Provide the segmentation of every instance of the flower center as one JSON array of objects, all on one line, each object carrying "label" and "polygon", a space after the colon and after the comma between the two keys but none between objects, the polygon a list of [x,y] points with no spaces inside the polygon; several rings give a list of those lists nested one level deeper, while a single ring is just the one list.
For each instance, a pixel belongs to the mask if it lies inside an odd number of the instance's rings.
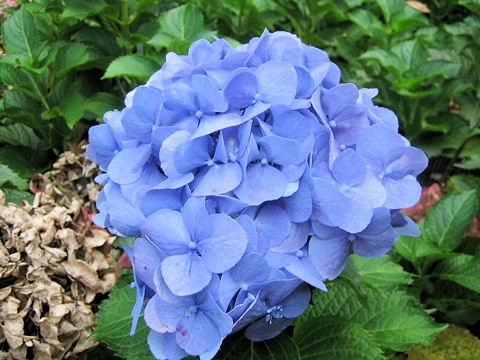
[{"label": "flower center", "polygon": [[261,164],[264,166],[268,164],[268,162],[266,158],[264,158],[261,160]]},{"label": "flower center", "polygon": [[281,305],[274,305],[267,310],[267,313],[265,318],[266,322],[267,322],[271,325],[274,318],[283,318],[283,309]]},{"label": "flower center", "polygon": [[329,123],[330,127],[335,128],[337,126],[336,122],[332,120],[333,121],[329,121]]},{"label": "flower center", "polygon": [[352,234],[351,234],[348,236],[348,240],[351,242],[353,242],[356,238],[356,236]]},{"label": "flower center", "polygon": [[198,305],[192,305],[186,312],[186,316],[190,316],[194,314],[198,311]]},{"label": "flower center", "polygon": [[243,291],[247,291],[248,289],[248,284],[244,283],[242,283],[241,286],[241,290]]},{"label": "flower center", "polygon": [[195,113],[195,117],[199,118],[198,119],[202,117],[203,116],[203,112],[201,110],[197,110]]},{"label": "flower center", "polygon": [[304,255],[304,254],[303,250],[298,250],[295,255],[299,258],[303,257]]},{"label": "flower center", "polygon": [[344,144],[340,144],[339,147],[340,150],[342,151],[346,149],[346,146]]},{"label": "flower center", "polygon": [[191,240],[188,244],[188,248],[192,250],[193,250],[197,248],[197,243],[196,243],[192,241]]}]

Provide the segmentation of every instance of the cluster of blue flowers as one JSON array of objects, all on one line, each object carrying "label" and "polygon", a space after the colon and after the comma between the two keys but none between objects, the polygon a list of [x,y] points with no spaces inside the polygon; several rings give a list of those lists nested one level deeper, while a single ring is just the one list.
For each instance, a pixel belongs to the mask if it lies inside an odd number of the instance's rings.
[{"label": "cluster of blue flowers", "polygon": [[97,200],[98,213],[94,223],[121,236],[137,236],[134,247],[125,249],[133,265],[137,295],[132,333],[144,304],[144,319],[151,330],[148,340],[151,351],[158,359],[180,359],[188,355],[199,355],[201,359],[212,359],[227,335],[246,327],[245,335],[254,342],[275,337],[305,310],[310,300],[310,285],[326,291],[324,281],[338,278],[352,252],[365,257],[375,257],[390,251],[399,232],[418,236],[418,228],[398,210],[412,206],[419,200],[421,188],[415,178],[427,165],[426,155],[398,134],[398,119],[392,111],[373,104],[377,89],[359,89],[352,83],[341,84],[339,69],[322,50],[306,45],[289,32],[265,33],[234,49],[221,39],[214,41],[199,40],[192,44],[186,57],[168,53],[164,66],[143,85],[126,95],[124,110],[106,112],[103,124],[92,127],[89,132],[90,143],[86,153],[104,172],[96,181],[105,184]]}]

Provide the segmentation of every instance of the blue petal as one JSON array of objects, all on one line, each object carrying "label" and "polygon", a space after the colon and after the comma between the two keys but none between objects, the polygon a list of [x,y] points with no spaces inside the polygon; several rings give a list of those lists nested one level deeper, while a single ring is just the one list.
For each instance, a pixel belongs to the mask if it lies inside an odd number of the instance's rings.
[{"label": "blue petal", "polygon": [[284,209],[287,214],[292,222],[300,223],[308,220],[312,213],[312,197],[310,179],[309,175],[305,174],[300,180],[298,190],[292,195],[288,197],[283,198]]},{"label": "blue petal", "polygon": [[415,205],[420,199],[421,193],[421,186],[413,176],[409,175],[400,180],[395,180],[388,177],[384,178],[383,185],[385,188],[387,195],[386,200],[384,206],[391,209],[401,209],[408,208]]},{"label": "blue petal", "polygon": [[277,318],[272,319],[272,324],[269,323],[263,318],[251,324],[245,331],[245,335],[249,340],[254,341],[262,341],[270,339],[275,337],[280,334],[283,330],[289,326],[294,319],[288,318]]},{"label": "blue petal", "polygon": [[255,223],[257,231],[258,243],[259,250],[276,246],[282,242],[290,233],[291,224],[287,215],[283,209],[274,205],[269,205],[262,208],[255,219]]},{"label": "blue petal", "polygon": [[210,236],[200,241],[197,250],[201,256],[202,261],[209,270],[215,273],[221,273],[233,267],[242,257],[246,249],[248,240],[245,232],[241,226],[234,220],[227,216],[222,214],[214,214],[210,216],[212,223],[212,232]]},{"label": "blue petal", "polygon": [[235,195],[242,201],[250,205],[259,205],[266,201],[279,199],[283,195],[287,187],[287,183],[284,175],[278,170],[273,167],[267,165],[265,166],[259,163],[248,166],[246,174],[241,184],[234,190]]},{"label": "blue petal", "polygon": [[258,142],[262,148],[265,152],[268,160],[277,164],[282,165],[299,164],[306,160],[306,156],[302,150],[300,143],[294,140],[289,139],[273,135],[262,137]]},{"label": "blue petal", "polygon": [[295,69],[297,77],[297,82],[296,97],[301,98],[309,98],[313,93],[315,89],[315,83],[313,78],[310,74],[308,70],[303,67],[299,66],[295,66]]},{"label": "blue petal", "polygon": [[224,112],[228,109],[228,104],[223,95],[218,89],[213,82],[203,75],[193,75],[191,79],[193,88],[196,92],[199,102],[200,108],[204,113],[208,112],[213,113],[220,112]]},{"label": "blue petal", "polygon": [[147,342],[152,353],[156,359],[165,360],[180,360],[188,356],[188,355],[184,350],[180,348],[176,342],[176,337],[175,333],[159,333],[151,330],[147,338]]},{"label": "blue petal", "polygon": [[176,169],[177,163],[175,158],[175,154],[179,146],[189,141],[191,134],[187,131],[181,130],[174,133],[164,140],[159,154],[160,162],[162,169],[166,176],[175,178],[183,175],[184,173]]},{"label": "blue petal", "polygon": [[350,249],[351,245],[346,235],[344,238],[335,238],[331,240],[321,240],[315,236],[313,236],[310,241],[308,251],[311,260],[313,265],[317,270],[321,276],[328,280],[332,280],[339,276],[345,267],[351,251]]},{"label": "blue petal", "polygon": [[243,173],[241,167],[238,163],[228,163],[224,164],[214,165],[208,168],[208,171],[198,184],[196,184],[192,194],[195,196],[203,196],[224,194],[235,189],[242,181]]},{"label": "blue petal", "polygon": [[162,97],[164,106],[168,109],[178,111],[188,110],[192,111],[196,111],[195,97],[194,93],[190,87],[186,84],[184,82],[178,81],[167,87],[163,92]]},{"label": "blue petal", "polygon": [[279,244],[275,247],[271,248],[272,251],[286,253],[291,252],[295,252],[303,247],[307,241],[309,236],[311,227],[309,222],[305,222],[303,223],[291,223],[291,228],[289,233],[287,237]]},{"label": "blue petal", "polygon": [[105,124],[102,124],[91,127],[88,132],[90,145],[94,150],[97,153],[104,155],[108,155],[112,156],[115,151],[119,149],[114,137],[110,129],[109,125]]},{"label": "blue petal", "polygon": [[357,105],[351,105],[343,108],[332,120],[334,120],[336,125],[333,129],[334,136],[338,143],[345,145],[355,145],[358,139],[370,126],[365,109],[361,106]]},{"label": "blue petal", "polygon": [[140,227],[143,222],[145,218],[143,214],[129,202],[124,197],[120,197],[112,202],[109,208],[109,219],[113,227],[123,236],[135,236],[140,234]]},{"label": "blue petal", "polygon": [[145,221],[141,227],[142,233],[168,255],[181,254],[188,251],[188,245],[190,241],[190,235],[185,224],[181,213],[180,212],[167,209],[161,209],[150,215]]},{"label": "blue petal", "polygon": [[340,184],[350,186],[355,186],[360,184],[364,181],[367,171],[366,165],[364,161],[351,149],[346,149],[337,157],[333,164],[332,169],[332,173],[336,181]]},{"label": "blue petal", "polygon": [[359,96],[358,89],[355,85],[350,83],[345,84],[341,84],[330,89],[322,91],[321,100],[322,106],[326,114],[330,117],[334,116],[347,105],[355,105]]},{"label": "blue petal", "polygon": [[154,274],[156,269],[161,263],[166,256],[159,248],[146,239],[141,237],[135,240],[134,247],[133,261],[135,264],[135,271],[139,280],[146,284],[151,290],[155,289],[154,278]]},{"label": "blue petal", "polygon": [[289,105],[295,97],[297,84],[297,78],[295,70],[291,64],[284,62],[270,61],[259,66],[256,70],[256,75],[258,83],[258,92],[261,96],[260,100],[263,102],[273,104],[282,104]]},{"label": "blue petal", "polygon": [[180,321],[177,329],[176,338],[178,345],[184,349],[189,355],[199,355],[207,352],[217,347],[218,343],[222,340],[223,336],[221,335],[217,326],[213,319],[202,311],[198,311],[191,316],[185,317]]},{"label": "blue petal", "polygon": [[209,284],[213,274],[206,268],[201,258],[194,252],[190,252],[185,254],[172,256],[168,257],[162,262],[161,267],[162,275],[165,282],[172,293],[178,296],[183,296],[195,294],[205,288]]},{"label": "blue petal", "polygon": [[151,155],[151,144],[142,144],[137,147],[121,150],[112,160],[108,166],[107,174],[115,182],[119,184],[129,184],[138,180],[142,174],[144,165]]},{"label": "blue petal", "polygon": [[240,69],[233,72],[230,78],[224,86],[223,92],[227,100],[232,107],[237,108],[244,108],[251,105],[253,100],[256,93],[257,84],[257,80],[255,76],[251,71],[244,69]]},{"label": "blue petal", "polygon": [[243,118],[239,115],[235,113],[225,113],[221,114],[212,116],[208,115],[203,115],[200,120],[197,130],[193,133],[192,138],[193,139],[206,135],[210,134],[216,131],[226,128],[234,126],[239,125],[247,120]]}]

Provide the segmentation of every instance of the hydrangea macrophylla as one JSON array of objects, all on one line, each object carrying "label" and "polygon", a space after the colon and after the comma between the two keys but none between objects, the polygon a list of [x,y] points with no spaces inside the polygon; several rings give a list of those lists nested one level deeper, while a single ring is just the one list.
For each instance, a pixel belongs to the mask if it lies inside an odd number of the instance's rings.
[{"label": "hydrangea macrophylla", "polygon": [[135,325],[144,304],[146,322],[151,330],[148,341],[152,353],[158,359],[180,359],[188,355],[196,355],[205,360],[213,359],[225,336],[245,328],[248,339],[259,341],[276,336],[304,311],[310,299],[309,285],[327,291],[324,280],[339,277],[351,252],[366,257],[380,256],[390,250],[399,232],[414,236],[420,232],[415,224],[398,211],[412,205],[420,199],[420,187],[415,178],[428,165],[425,153],[411,146],[398,132],[398,119],[391,110],[375,105],[372,100],[379,92],[375,89],[360,89],[353,84],[340,84],[340,69],[331,62],[324,51],[306,45],[289,32],[266,32],[247,43],[232,49],[225,40],[200,40],[192,44],[187,55],[167,54],[165,65],[144,84],[126,95],[124,110],[106,112],[103,124],[90,128],[87,155],[105,172],[95,180],[105,184],[97,201],[99,213],[93,221],[121,236],[138,236],[133,249],[126,249],[132,262],[137,296],[132,314]]}]

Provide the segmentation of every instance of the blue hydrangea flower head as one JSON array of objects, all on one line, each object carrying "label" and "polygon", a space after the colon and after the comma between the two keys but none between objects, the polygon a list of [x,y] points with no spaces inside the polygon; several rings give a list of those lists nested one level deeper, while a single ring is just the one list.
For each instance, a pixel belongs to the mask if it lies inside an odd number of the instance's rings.
[{"label": "blue hydrangea flower head", "polygon": [[398,133],[398,119],[393,111],[374,104],[378,89],[360,89],[354,84],[340,82],[341,72],[324,51],[304,44],[295,34],[280,31],[272,33],[266,30],[261,35],[234,49],[223,39],[195,41],[190,47],[187,55],[167,54],[165,63],[147,82],[127,94],[124,109],[106,112],[103,124],[90,128],[87,155],[105,172],[95,180],[104,185],[98,197],[94,223],[117,235],[138,237],[133,248],[124,248],[133,265],[136,302],[132,312],[134,333],[142,308],[145,304],[145,321],[150,330],[148,345],[157,359],[179,359],[192,355],[208,360],[215,356],[224,338],[233,332],[244,330],[249,340],[260,341],[276,336],[304,311],[310,302],[310,286],[326,291],[325,280],[333,280],[341,274],[351,253],[366,257],[380,256],[391,249],[399,233],[418,237],[420,229],[398,209],[412,206],[419,200],[421,188],[416,178],[427,166],[427,157]]}]

